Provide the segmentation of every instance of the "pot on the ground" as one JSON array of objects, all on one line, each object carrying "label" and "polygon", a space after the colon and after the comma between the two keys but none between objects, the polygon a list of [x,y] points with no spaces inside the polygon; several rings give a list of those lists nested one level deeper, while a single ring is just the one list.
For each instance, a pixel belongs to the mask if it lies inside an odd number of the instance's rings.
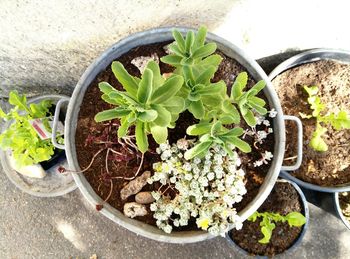
[{"label": "pot on the ground", "polygon": [[[80,171],[75,143],[75,136],[79,112],[85,92],[91,83],[101,71],[105,70],[113,61],[123,54],[138,46],[173,40],[172,33],[172,28],[157,28],[131,35],[120,41],[108,49],[92,63],[82,76],[76,86],[68,107],[65,125],[65,134],[66,140],[65,148],[69,165],[71,170]],[[285,146],[285,127],[284,119],[296,120],[294,117],[290,117],[284,118],[278,98],[271,84],[263,70],[254,60],[250,58],[241,50],[229,42],[213,34],[207,34],[207,41],[216,42],[219,50],[229,57],[233,58],[246,68],[247,70],[256,81],[261,80],[265,80],[268,86],[264,88],[264,93],[268,100],[270,107],[275,109],[278,113],[274,121],[275,142],[274,153],[274,158],[270,169],[257,195],[252,202],[239,213],[243,220],[249,217],[263,202],[271,191],[281,169]],[[116,223],[136,233],[149,238],[160,241],[174,243],[188,243],[201,241],[212,237],[207,232],[201,231],[190,231],[174,232],[168,235],[158,228],[139,221],[128,218],[122,213],[108,204],[106,204],[100,212],[105,216],[112,220]],[[75,180],[84,197],[94,206],[101,203],[102,199],[96,194],[86,179],[83,174],[73,174]],[[190,29],[184,28],[176,28],[184,34]],[[301,163],[292,168],[297,168]]]},{"label": "pot on the ground", "polygon": [[347,228],[350,230],[350,222],[344,215],[342,211],[342,209],[340,205],[339,197],[339,193],[337,192],[333,194],[333,198],[334,204],[335,209],[339,217]]},{"label": "pot on the ground", "polygon": [[[11,165],[10,156],[10,151],[6,151],[0,150],[0,160],[3,168],[7,176],[14,185],[24,192],[34,196],[43,197],[52,197],[61,196],[75,190],[77,187],[72,176],[60,174],[58,171],[58,167],[67,163],[64,153],[56,152],[56,156],[52,156],[50,160],[44,166],[46,176],[43,178],[33,178],[25,176],[15,171]],[[53,104],[57,104],[61,100],[65,100],[69,97],[61,95],[45,95],[28,99],[28,104],[33,103],[38,103],[44,100],[51,100]],[[7,129],[11,125],[12,121],[9,121],[3,124],[3,130]]]},{"label": "pot on the ground", "polygon": [[[324,60],[332,60],[344,63],[350,63],[350,53],[349,51],[329,49],[314,49],[312,50],[306,51],[296,55],[286,60],[280,64],[269,74],[269,78],[271,81],[280,74],[289,69],[305,64],[317,61]],[[292,181],[305,188],[316,191],[333,193],[336,192],[350,191],[350,183],[329,187],[321,186],[307,182],[297,178],[285,170],[281,170],[281,175],[285,178]]]},{"label": "pot on the ground", "polygon": [[[285,179],[280,179],[282,180],[276,180],[282,182],[286,182],[292,185],[295,189],[299,195],[301,201],[302,207],[302,211],[301,213],[305,216],[306,220],[305,224],[302,226],[302,230],[299,236],[298,237],[288,249],[284,251],[284,253],[288,253],[292,252],[300,245],[305,234],[308,228],[309,220],[309,212],[308,203],[305,196],[303,192],[297,184],[289,180]],[[235,249],[241,254],[247,256],[251,255],[245,250],[239,246],[233,241],[228,232],[227,234],[226,232],[226,239],[233,247]],[[259,258],[270,258],[267,256],[263,256],[257,255],[254,257]]]}]

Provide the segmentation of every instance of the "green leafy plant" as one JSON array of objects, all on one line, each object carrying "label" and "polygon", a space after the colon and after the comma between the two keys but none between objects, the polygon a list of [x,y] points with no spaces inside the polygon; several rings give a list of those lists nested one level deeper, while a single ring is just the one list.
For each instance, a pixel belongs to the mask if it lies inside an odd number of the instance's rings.
[{"label": "green leafy plant", "polygon": [[102,99],[107,102],[118,107],[100,112],[95,116],[95,121],[99,122],[120,118],[120,126],[118,130],[118,138],[126,136],[130,126],[135,125],[136,144],[142,153],[148,151],[148,141],[147,134],[150,132],[157,143],[164,143],[168,136],[168,128],[173,128],[180,112],[184,110],[185,103],[183,98],[176,95],[183,84],[183,78],[175,74],[166,79],[161,76],[158,64],[151,60],[147,65],[141,77],[142,78],[133,77],[128,73],[120,62],[112,62],[112,71],[125,90],[126,91],[118,91],[106,82],[99,83],[99,89],[103,92]]},{"label": "green leafy plant", "polygon": [[350,129],[350,117],[345,110],[341,110],[337,113],[324,114],[326,107],[321,101],[320,97],[317,95],[319,90],[317,86],[313,86],[309,87],[304,85],[304,90],[307,92],[308,96],[307,100],[310,106],[312,113],[308,115],[306,114],[300,113],[301,117],[306,119],[315,118],[316,120],[316,128],[312,135],[309,145],[312,148],[316,151],[323,152],[328,150],[328,146],[322,137],[326,134],[327,128],[321,125],[325,124],[329,124],[336,130],[346,129]]},{"label": "green leafy plant", "polygon": [[10,149],[14,158],[20,167],[35,164],[44,161],[49,160],[54,153],[54,147],[50,139],[42,141],[30,123],[30,120],[38,118],[43,118],[47,117],[50,108],[52,104],[50,100],[45,100],[39,103],[33,103],[29,105],[27,103],[26,95],[19,95],[17,91],[12,91],[9,95],[9,103],[14,106],[7,114],[0,108],[0,118],[1,118],[7,121],[12,120],[14,121],[7,130],[4,131],[0,136],[0,148],[4,150]]},{"label": "green leafy plant", "polygon": [[172,53],[161,58],[162,62],[172,65],[176,68],[174,72],[175,74],[182,75],[184,79],[184,83],[179,93],[186,101],[186,108],[198,119],[202,119],[205,114],[205,110],[209,110],[215,106],[220,105],[226,94],[226,86],[223,80],[216,83],[211,83],[211,80],[214,76],[222,59],[220,55],[214,53],[217,47],[215,43],[205,43],[205,40],[207,31],[205,27],[201,27],[196,35],[191,30],[187,34],[185,39],[180,32],[176,30],[172,31],[175,41],[169,45],[169,49]]},{"label": "green leafy plant", "polygon": [[261,233],[262,233],[264,237],[258,241],[258,242],[262,244],[266,244],[269,243],[272,235],[272,233],[276,226],[273,222],[283,222],[281,223],[287,222],[290,227],[296,226],[294,227],[300,227],[306,223],[306,219],[305,216],[298,212],[291,212],[284,216],[277,213],[266,212],[260,213],[257,210],[256,212],[248,218],[248,220],[254,222],[260,217],[261,219],[260,225],[261,229]]},{"label": "green leafy plant", "polygon": [[263,115],[267,114],[267,109],[265,108],[266,102],[262,99],[256,96],[266,85],[265,81],[261,80],[255,84],[252,88],[247,91],[243,91],[247,84],[248,80],[248,75],[246,72],[242,72],[238,74],[232,86],[231,91],[230,97],[229,99],[232,103],[237,105],[244,119],[248,125],[252,127],[256,125],[256,120],[254,115],[253,110],[257,112],[258,114]]}]

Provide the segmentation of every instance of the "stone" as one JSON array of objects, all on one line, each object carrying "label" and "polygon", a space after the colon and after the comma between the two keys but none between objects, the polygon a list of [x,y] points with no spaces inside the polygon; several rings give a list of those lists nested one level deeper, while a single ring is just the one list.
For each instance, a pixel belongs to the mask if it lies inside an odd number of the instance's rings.
[{"label": "stone", "polygon": [[155,201],[155,200],[152,195],[151,192],[141,192],[137,193],[135,197],[135,201],[140,204],[149,204]]},{"label": "stone", "polygon": [[136,194],[141,191],[141,190],[147,183],[147,179],[151,177],[151,172],[149,171],[145,171],[142,175],[137,177],[133,180],[131,181],[125,186],[123,188],[120,192],[120,195],[122,200],[125,200],[132,195]]},{"label": "stone", "polygon": [[159,58],[157,54],[156,53],[152,53],[151,56],[141,56],[134,58],[131,62],[132,64],[138,68],[142,75],[149,61],[155,61],[158,65],[159,63]]},{"label": "stone", "polygon": [[124,204],[124,215],[130,218],[133,218],[139,216],[143,216],[147,215],[147,211],[146,206],[142,204],[138,204],[137,202],[130,202]]}]

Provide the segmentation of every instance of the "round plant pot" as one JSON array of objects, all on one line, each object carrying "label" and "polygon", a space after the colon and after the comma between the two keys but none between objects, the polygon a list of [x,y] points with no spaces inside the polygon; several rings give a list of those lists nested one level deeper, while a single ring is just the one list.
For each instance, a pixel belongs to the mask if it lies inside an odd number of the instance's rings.
[{"label": "round plant pot", "polygon": [[[302,230],[299,236],[298,237],[288,249],[283,252],[284,254],[287,253],[293,252],[301,243],[304,236],[308,228],[309,222],[309,212],[308,203],[305,196],[303,192],[297,184],[293,182],[286,179],[280,179],[276,181],[287,182],[293,186],[294,188],[298,193],[300,197],[303,209],[302,210],[302,214],[305,216],[306,220],[305,224],[302,226]],[[250,254],[245,250],[239,246],[233,241],[228,232],[225,237],[231,246],[232,245],[235,250],[239,251],[240,254],[246,256],[253,256],[253,255]],[[257,258],[269,258],[268,256],[254,255]]]},{"label": "round plant pot", "polygon": [[[12,183],[22,191],[34,196],[43,197],[52,197],[61,196],[70,192],[76,189],[77,187],[72,176],[73,175],[63,175],[58,172],[58,167],[67,165],[67,161],[65,157],[59,154],[58,153],[56,157],[52,157],[49,166],[46,162],[46,176],[43,178],[33,178],[25,176],[17,172],[11,167],[9,158],[10,156],[10,151],[6,151],[0,150],[0,157],[1,163],[6,174]],[[28,100],[28,103],[37,103],[43,100],[52,100],[53,104],[57,104],[60,100],[68,98],[62,95],[45,95],[43,96],[36,97]],[[3,125],[3,130],[7,129],[12,122],[8,121]]]},{"label": "round plant pot", "polygon": [[339,193],[337,192],[333,194],[334,205],[335,209],[339,217],[347,228],[350,230],[350,224],[349,220],[345,217],[342,211],[342,208],[340,206],[339,197]]},{"label": "round plant pot", "polygon": [[[108,49],[92,63],[82,76],[76,86],[68,106],[65,128],[66,144],[65,148],[70,169],[78,171],[80,169],[78,161],[75,140],[79,110],[86,92],[89,86],[99,73],[107,68],[112,62],[123,54],[136,47],[149,44],[170,41],[173,39],[172,34],[172,28],[157,28],[131,35],[118,42]],[[275,143],[274,152],[274,158],[270,169],[260,189],[258,194],[251,203],[240,212],[240,216],[245,219],[251,215],[263,202],[271,191],[281,169],[285,145],[285,125],[281,107],[276,94],[271,84],[263,70],[254,60],[250,58],[241,50],[229,42],[215,35],[209,33],[206,39],[210,42],[215,42],[220,50],[226,55],[234,59],[247,69],[250,74],[256,81],[264,80],[268,83],[263,92],[268,100],[270,107],[275,109],[279,113],[274,120]],[[116,223],[138,234],[158,241],[174,243],[188,243],[201,241],[212,237],[207,232],[201,231],[184,231],[167,234],[158,228],[139,221],[128,218],[121,212],[106,203],[100,212],[107,217]],[[84,197],[94,206],[101,203],[102,199],[95,193],[83,174],[73,174],[75,180]],[[190,29],[184,28],[176,28],[184,34]]]},{"label": "round plant pot", "polygon": [[[269,78],[271,81],[280,74],[289,69],[305,64],[317,61],[324,60],[332,60],[337,61],[343,63],[350,63],[350,52],[348,51],[328,49],[316,49],[312,50],[309,50],[294,56],[286,60],[280,64],[270,73]],[[312,190],[323,192],[327,192],[331,193],[338,192],[350,191],[350,182],[345,184],[334,186],[327,187],[325,186],[320,186],[316,184],[310,183],[297,178],[288,172],[282,169],[281,175],[285,178],[290,180],[305,188]]]}]

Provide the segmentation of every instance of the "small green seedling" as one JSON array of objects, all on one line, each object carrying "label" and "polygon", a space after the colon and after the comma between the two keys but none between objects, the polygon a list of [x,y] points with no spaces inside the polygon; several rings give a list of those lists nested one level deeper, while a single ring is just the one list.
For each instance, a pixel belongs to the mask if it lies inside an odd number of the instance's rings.
[{"label": "small green seedling", "polygon": [[321,103],[321,99],[317,95],[319,90],[317,86],[313,86],[309,87],[304,85],[304,90],[307,92],[308,96],[307,100],[310,105],[310,109],[312,109],[312,114],[307,115],[307,114],[300,113],[300,116],[305,119],[316,118],[316,128],[312,135],[309,145],[312,148],[316,151],[323,152],[328,150],[328,146],[322,137],[327,133],[327,128],[321,125],[323,124],[329,124],[336,130],[346,129],[350,129],[350,117],[345,110],[341,110],[337,113],[332,113],[324,115],[321,113],[324,113],[326,108],[325,104]]},{"label": "small green seedling", "polygon": [[50,108],[52,104],[50,100],[45,100],[39,103],[33,103],[27,106],[27,99],[25,95],[19,95],[17,91],[12,91],[9,95],[9,103],[14,106],[7,114],[0,108],[0,118],[1,118],[7,121],[13,120],[14,122],[0,136],[0,148],[4,150],[10,149],[14,158],[19,166],[26,166],[49,160],[54,153],[54,147],[50,139],[42,140],[35,131],[30,122],[33,119],[47,117]]},{"label": "small green seedling", "polygon": [[243,91],[247,84],[248,80],[248,74],[245,72],[241,72],[236,78],[232,86],[231,91],[230,98],[229,98],[232,103],[237,105],[244,119],[248,125],[252,127],[256,125],[256,120],[253,111],[254,110],[261,115],[265,115],[267,113],[267,109],[264,107],[266,103],[264,100],[256,96],[265,86],[267,84],[262,80],[256,83],[252,88],[245,92]]},{"label": "small green seedling", "polygon": [[142,153],[148,151],[148,141],[147,134],[150,132],[157,143],[163,143],[167,140],[168,134],[168,128],[173,128],[179,115],[184,109],[185,104],[183,98],[176,95],[183,84],[183,78],[175,74],[166,79],[162,77],[158,64],[151,60],[147,65],[141,77],[141,78],[134,77],[128,73],[120,62],[112,62],[112,71],[125,90],[126,91],[119,91],[114,88],[107,82],[100,82],[99,87],[103,93],[102,98],[106,102],[118,107],[100,112],[95,116],[95,121],[100,122],[119,118],[121,123],[118,132],[118,138],[125,137],[128,133],[129,126],[135,125],[136,144]]},{"label": "small green seedling", "polygon": [[273,222],[288,222],[289,226],[291,227],[296,226],[294,227],[299,227],[303,226],[306,222],[306,220],[305,216],[298,212],[291,212],[285,216],[278,214],[280,213],[276,213],[266,212],[260,213],[257,211],[247,219],[250,221],[255,222],[258,217],[262,218],[261,223],[260,221],[261,233],[262,233],[264,237],[258,241],[259,243],[264,244],[268,244],[270,241],[272,234],[272,233],[276,226]]}]

